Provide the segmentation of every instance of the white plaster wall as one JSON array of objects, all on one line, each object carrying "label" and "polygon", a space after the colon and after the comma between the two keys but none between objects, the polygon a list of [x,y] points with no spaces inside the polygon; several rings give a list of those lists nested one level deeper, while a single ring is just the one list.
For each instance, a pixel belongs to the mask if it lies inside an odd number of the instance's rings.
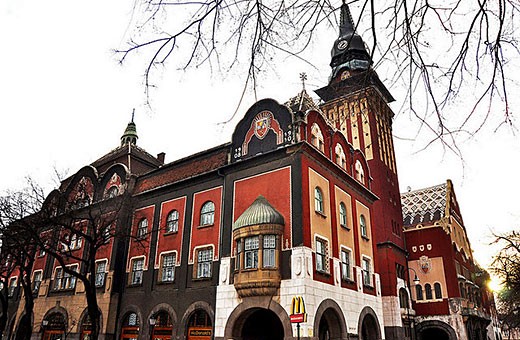
[{"label": "white plaster wall", "polygon": [[[316,310],[325,299],[332,299],[341,307],[347,327],[348,333],[357,334],[358,330],[359,315],[364,307],[369,306],[374,310],[381,328],[380,331],[384,339],[383,303],[382,302],[379,276],[377,273],[375,280],[376,296],[365,294],[360,290],[355,291],[341,287],[338,279],[334,277],[334,285],[319,282],[312,279],[313,268],[312,263],[312,250],[306,247],[293,248],[291,260],[291,280],[282,280],[280,290],[279,302],[289,315],[292,299],[296,294],[304,297],[307,314],[307,322],[301,324],[300,334],[304,337],[315,336],[314,324]],[[228,278],[229,274],[231,258],[222,258],[221,262],[219,284],[217,288],[217,293],[215,313],[215,337],[223,337],[226,324],[231,313],[241,302],[233,285],[229,284]],[[360,268],[356,268],[355,273],[360,281],[361,272]],[[339,262],[334,261],[335,272],[339,272]],[[296,324],[293,324],[293,333],[296,337]]]}]

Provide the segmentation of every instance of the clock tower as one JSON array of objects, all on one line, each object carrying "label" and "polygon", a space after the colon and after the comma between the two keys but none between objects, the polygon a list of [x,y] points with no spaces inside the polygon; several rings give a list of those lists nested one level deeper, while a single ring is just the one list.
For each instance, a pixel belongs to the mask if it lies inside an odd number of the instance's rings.
[{"label": "clock tower", "polygon": [[401,208],[399,187],[392,134],[392,125],[393,113],[387,104],[395,100],[373,69],[371,56],[361,36],[356,33],[356,28],[347,3],[342,3],[339,36],[334,42],[331,53],[331,73],[328,85],[315,91],[323,101],[320,109],[336,129],[340,131],[353,146],[362,152],[369,166],[369,189],[378,196],[379,200],[374,203],[372,216],[373,234],[372,242],[376,252],[375,270],[380,273],[384,315],[385,339],[409,339],[410,323],[406,316],[401,316],[401,308],[404,302],[409,294],[405,280],[406,274],[406,255],[402,225],[403,221]]}]

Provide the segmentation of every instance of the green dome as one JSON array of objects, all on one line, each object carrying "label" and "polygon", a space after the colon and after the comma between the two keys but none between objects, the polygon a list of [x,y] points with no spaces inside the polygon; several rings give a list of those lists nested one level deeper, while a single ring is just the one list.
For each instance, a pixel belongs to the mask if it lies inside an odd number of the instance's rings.
[{"label": "green dome", "polygon": [[284,218],[261,194],[256,199],[244,212],[240,217],[238,217],[233,226],[233,230],[252,225],[269,224],[285,225]]}]

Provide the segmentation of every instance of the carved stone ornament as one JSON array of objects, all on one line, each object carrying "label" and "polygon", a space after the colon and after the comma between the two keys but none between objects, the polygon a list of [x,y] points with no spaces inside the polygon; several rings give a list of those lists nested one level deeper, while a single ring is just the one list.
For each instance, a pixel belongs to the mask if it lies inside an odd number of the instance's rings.
[{"label": "carved stone ornament", "polygon": [[431,259],[428,258],[428,256],[424,255],[419,258],[419,265],[422,271],[426,274],[428,274],[430,271],[432,267],[432,263]]}]

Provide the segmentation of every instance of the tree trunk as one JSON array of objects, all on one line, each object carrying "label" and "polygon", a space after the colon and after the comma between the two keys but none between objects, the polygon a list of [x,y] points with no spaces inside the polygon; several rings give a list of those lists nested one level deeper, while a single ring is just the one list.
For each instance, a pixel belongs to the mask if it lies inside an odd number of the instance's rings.
[{"label": "tree trunk", "polygon": [[7,291],[5,287],[0,291],[0,302],[1,306],[0,323],[0,339],[3,339],[3,335],[5,331],[7,324],[8,301],[8,298],[6,292]]},{"label": "tree trunk", "polygon": [[85,283],[85,291],[87,302],[87,309],[91,324],[91,329],[90,340],[97,340],[100,330],[100,321],[101,313],[100,313],[97,301],[97,294],[95,285],[89,281]]},{"label": "tree trunk", "polygon": [[31,319],[33,312],[34,305],[34,301],[32,289],[30,280],[28,280],[26,275],[26,280],[22,280],[22,286],[24,293],[24,313],[19,322],[15,340],[30,340],[32,332],[32,324]]}]

